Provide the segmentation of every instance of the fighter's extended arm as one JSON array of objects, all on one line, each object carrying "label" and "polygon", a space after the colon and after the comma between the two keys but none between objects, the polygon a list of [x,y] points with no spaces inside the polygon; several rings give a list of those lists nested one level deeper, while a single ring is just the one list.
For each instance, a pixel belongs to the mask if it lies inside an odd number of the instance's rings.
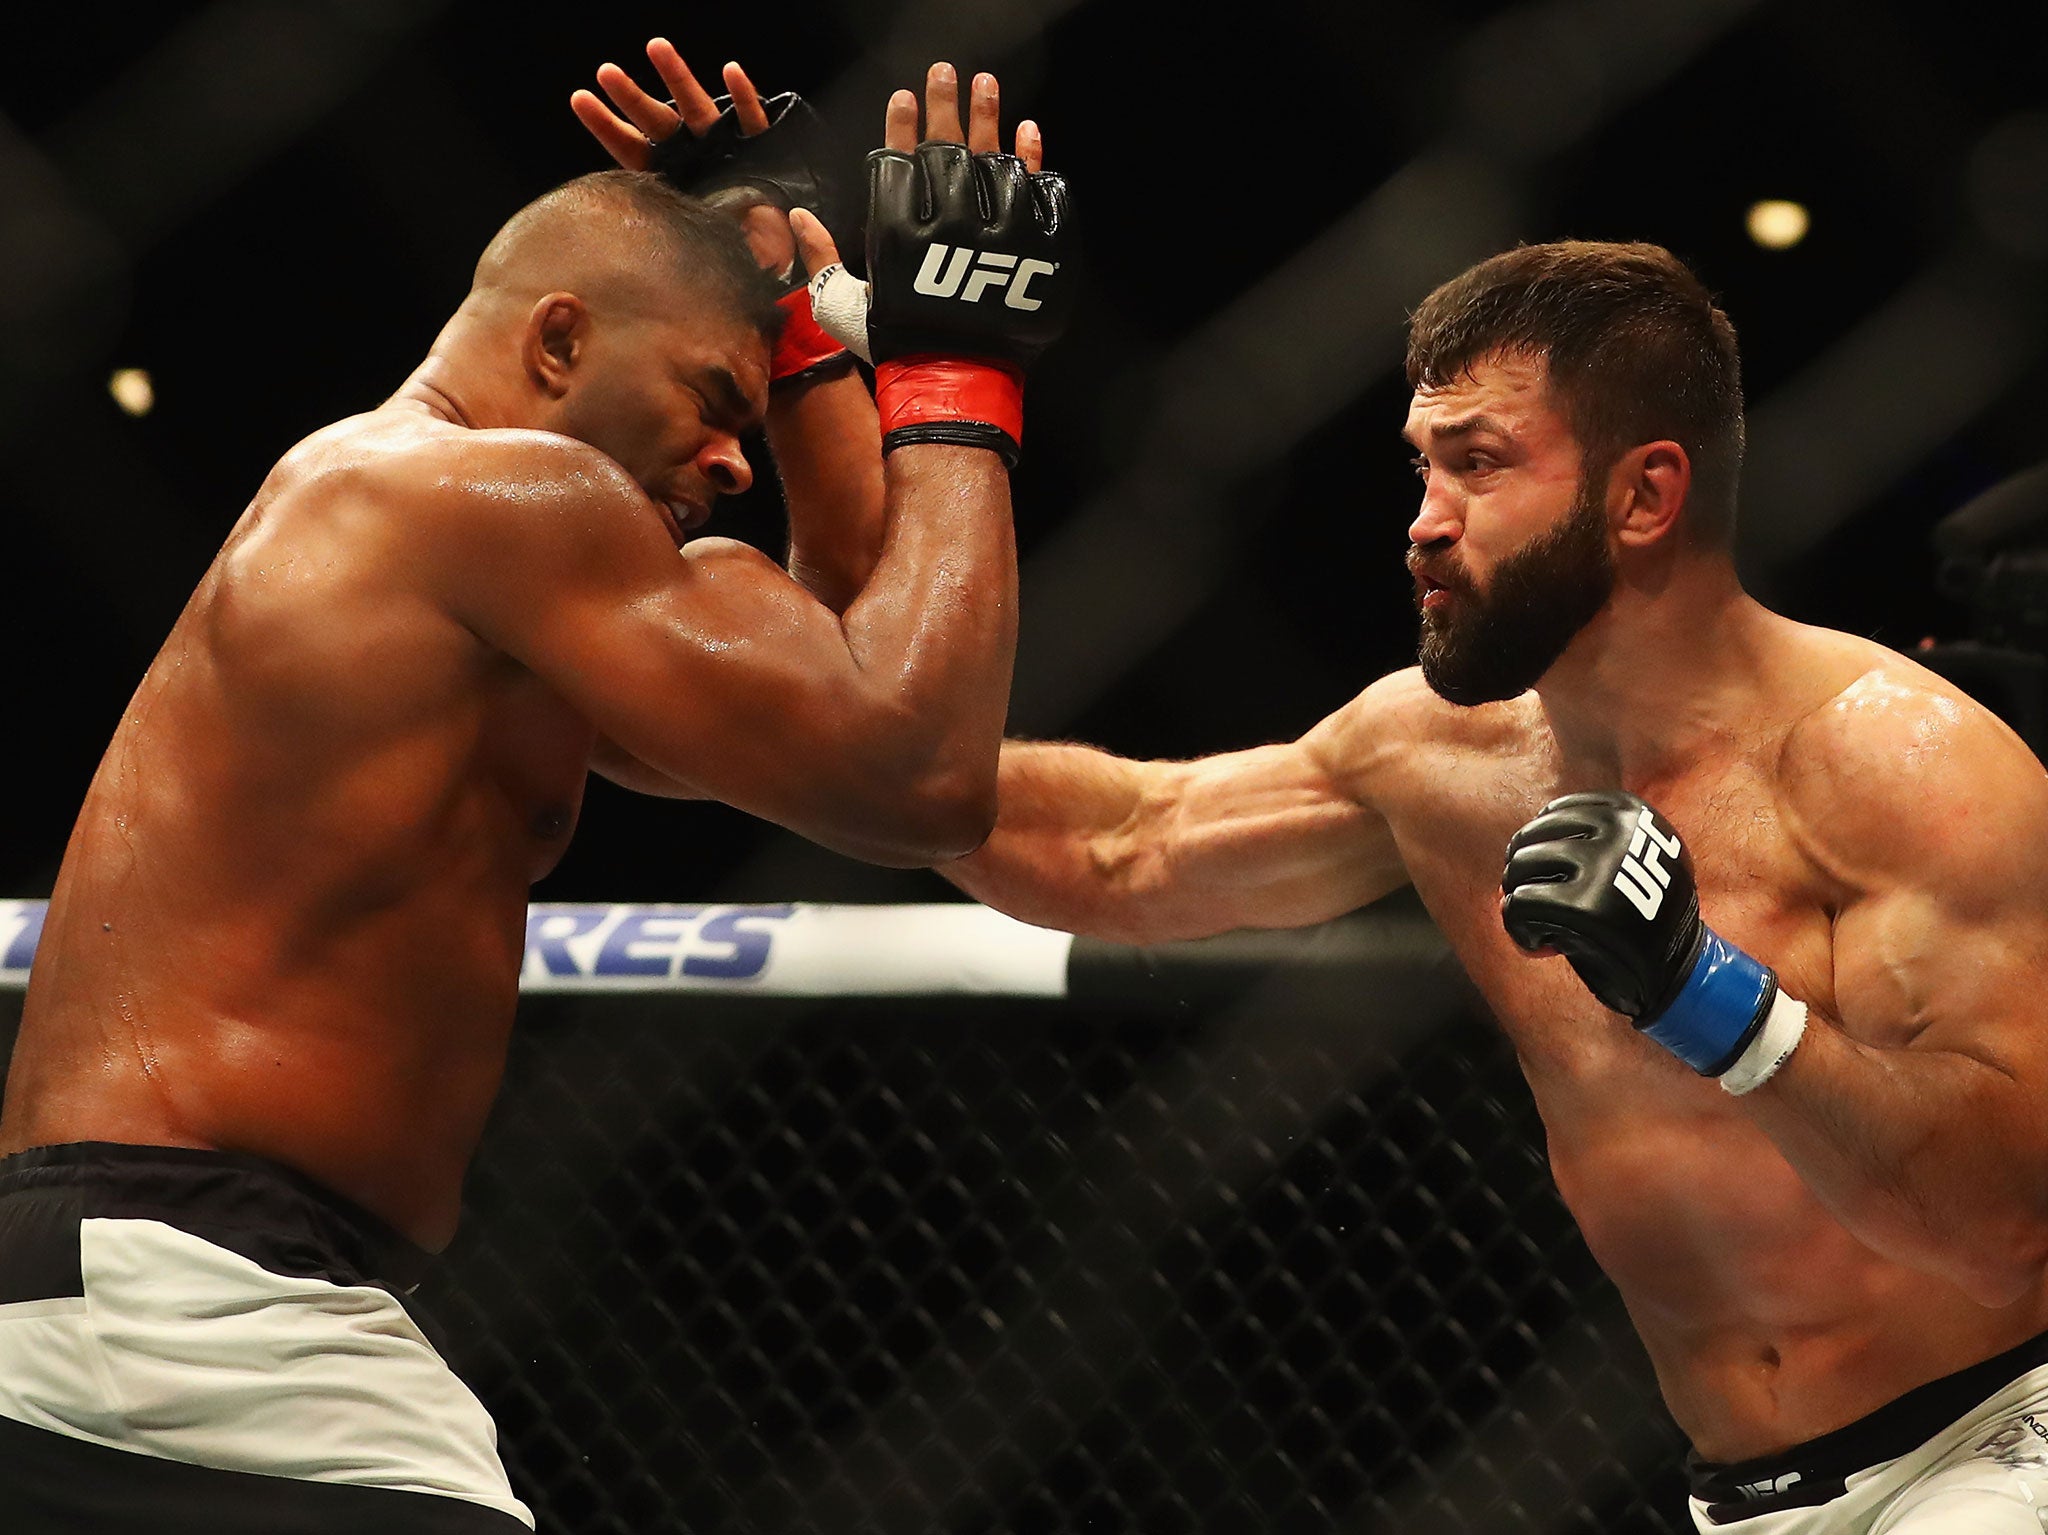
[{"label": "fighter's extended arm", "polygon": [[999,775],[997,827],[979,852],[940,871],[973,897],[1027,921],[1122,942],[1155,943],[1243,928],[1296,926],[1335,917],[1405,884],[1408,879],[1386,823],[1355,787],[1369,771],[1370,742],[1391,732],[1382,683],[1296,741],[1183,762],[1135,762],[1079,745],[1005,742]]},{"label": "fighter's extended arm", "polygon": [[2027,749],[1981,712],[1934,691],[1866,678],[1795,730],[1780,760],[1790,829],[1832,889],[1834,982],[1831,1014],[1781,988],[1774,972],[1700,923],[1688,861],[1674,829],[1629,795],[1575,795],[1554,804],[1512,842],[1503,915],[1518,943],[1561,950],[1599,998],[1704,1074],[1722,1077],[1814,1193],[1858,1239],[1889,1259],[1948,1279],[1984,1306],[2008,1305],[2041,1280],[2048,1253],[2048,930],[2048,779]]}]

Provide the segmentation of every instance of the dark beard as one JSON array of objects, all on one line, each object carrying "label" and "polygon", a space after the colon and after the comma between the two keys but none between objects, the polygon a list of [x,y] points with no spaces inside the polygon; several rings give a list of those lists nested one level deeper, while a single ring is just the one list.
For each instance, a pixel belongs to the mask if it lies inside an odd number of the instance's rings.
[{"label": "dark beard", "polygon": [[1430,574],[1451,589],[1453,599],[1447,612],[1424,612],[1418,660],[1426,681],[1437,694],[1454,705],[1471,706],[1513,698],[1534,686],[1605,604],[1615,585],[1615,569],[1606,538],[1604,507],[1595,487],[1582,480],[1572,506],[1560,524],[1502,562],[1484,594],[1476,590],[1456,565]]}]

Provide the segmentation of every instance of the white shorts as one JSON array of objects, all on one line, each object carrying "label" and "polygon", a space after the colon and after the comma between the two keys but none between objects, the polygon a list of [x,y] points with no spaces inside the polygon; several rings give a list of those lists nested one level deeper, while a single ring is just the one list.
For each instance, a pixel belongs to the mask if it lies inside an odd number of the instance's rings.
[{"label": "white shorts", "polygon": [[2048,1334],[1913,1391],[1851,1425],[1776,1456],[1725,1466],[1692,1464],[1690,1508],[1696,1528],[1706,1535],[2044,1535],[2048,1528]]},{"label": "white shorts", "polygon": [[0,1523],[10,1535],[128,1535],[132,1532],[292,1535],[524,1535],[534,1520],[509,1487],[488,1413],[443,1361],[391,1288],[425,1255],[308,1180],[256,1158],[182,1149],[85,1144],[37,1149],[0,1161]]}]

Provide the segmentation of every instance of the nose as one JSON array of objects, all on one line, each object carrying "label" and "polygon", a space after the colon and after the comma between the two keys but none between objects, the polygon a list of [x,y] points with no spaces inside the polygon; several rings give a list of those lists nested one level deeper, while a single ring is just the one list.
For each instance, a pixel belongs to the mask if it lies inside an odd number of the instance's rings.
[{"label": "nose", "polygon": [[745,492],[753,482],[753,471],[745,456],[738,436],[720,433],[711,439],[697,456],[696,463],[700,471],[720,495],[729,496]]},{"label": "nose", "polygon": [[1408,531],[1410,543],[1418,547],[1454,543],[1462,534],[1462,505],[1447,482],[1449,476],[1433,476],[1425,485],[1421,505]]}]

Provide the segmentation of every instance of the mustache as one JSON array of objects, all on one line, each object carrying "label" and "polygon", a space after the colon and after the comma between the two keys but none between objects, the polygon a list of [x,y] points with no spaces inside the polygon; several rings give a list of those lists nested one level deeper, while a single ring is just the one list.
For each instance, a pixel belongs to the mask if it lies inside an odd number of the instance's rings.
[{"label": "mustache", "polygon": [[1476,585],[1469,574],[1449,551],[1435,555],[1423,546],[1411,545],[1406,556],[1405,563],[1410,576],[1448,590],[1457,595],[1470,597],[1478,595]]}]

